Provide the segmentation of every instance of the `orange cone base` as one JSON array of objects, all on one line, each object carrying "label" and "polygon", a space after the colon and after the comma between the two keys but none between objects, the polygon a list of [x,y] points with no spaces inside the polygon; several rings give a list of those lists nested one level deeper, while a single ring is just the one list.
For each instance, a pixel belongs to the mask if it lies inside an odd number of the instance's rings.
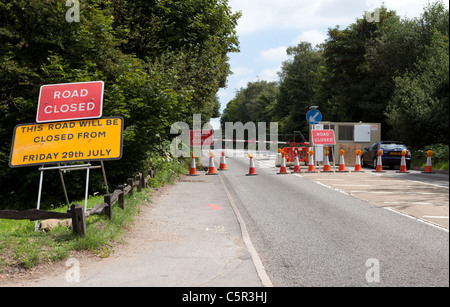
[{"label": "orange cone base", "polygon": [[324,165],[322,172],[332,172],[331,167],[330,169],[330,165]]},{"label": "orange cone base", "polygon": [[383,170],[382,166],[377,165],[376,170],[371,172],[375,172],[384,173],[387,171],[383,171]]},{"label": "orange cone base", "polygon": [[338,172],[343,173],[350,172],[344,168],[346,167],[341,168],[341,166],[338,171]]},{"label": "orange cone base", "polygon": [[246,174],[246,176],[256,176],[259,174],[253,173],[248,173],[250,174]]},{"label": "orange cone base", "polygon": [[361,167],[361,165],[357,164],[359,165],[355,165],[355,167],[354,171],[351,172],[364,172]]},{"label": "orange cone base", "polygon": [[286,167],[281,167],[280,170],[281,171],[276,174],[284,174],[282,175],[286,174],[290,174],[286,171]]},{"label": "orange cone base", "polygon": [[435,172],[433,172],[432,166],[431,159],[432,158],[428,157],[427,162],[425,169],[422,173],[435,174],[437,173]]},{"label": "orange cone base", "polygon": [[205,174],[208,175],[218,175],[216,172],[216,171],[215,167],[210,167],[208,173]]},{"label": "orange cone base", "polygon": [[220,166],[218,170],[221,171],[228,171],[229,169],[228,170],[226,164],[220,164]]},{"label": "orange cone base", "polygon": [[401,164],[400,169],[399,171],[396,171],[396,173],[410,173],[407,169],[406,165],[402,165]]},{"label": "orange cone base", "polygon": [[191,168],[189,174],[186,174],[186,176],[199,176],[197,173],[197,172],[196,168]]}]

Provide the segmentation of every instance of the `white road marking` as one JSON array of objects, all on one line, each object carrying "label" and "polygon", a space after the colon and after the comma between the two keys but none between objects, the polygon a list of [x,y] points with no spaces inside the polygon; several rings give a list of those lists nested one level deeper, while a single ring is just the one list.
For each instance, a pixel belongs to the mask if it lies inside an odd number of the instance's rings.
[{"label": "white road marking", "polygon": [[261,260],[251,240],[245,223],[240,213],[238,208],[235,203],[224,181],[223,180],[222,175],[218,175],[223,186],[225,192],[228,198],[237,218],[240,225],[241,229],[242,236],[245,243],[250,254],[256,270],[259,276],[264,287],[273,287],[273,284],[269,277]]},{"label": "white road marking", "polygon": [[372,185],[366,185],[350,184],[334,184],[334,186],[338,186],[353,187],[369,187]]},{"label": "white road marking", "polygon": [[[447,229],[441,226],[429,221],[418,218],[412,216],[399,211],[393,208],[389,207],[381,207],[386,210],[387,210],[417,221],[428,225],[443,231],[448,232],[449,232],[449,229]],[[316,183],[327,188],[331,189],[346,195],[354,197],[352,195],[346,192],[328,185],[322,183],[318,181],[314,181]],[[298,177],[303,178],[303,176],[299,174],[295,174],[293,175]],[[354,192],[349,192],[352,193],[356,192],[360,193],[365,191],[352,191]],[[383,193],[387,193],[385,192],[380,192]],[[388,192],[391,193],[395,193],[393,192]]]},{"label": "white road marking", "polygon": [[396,210],[397,209],[395,209],[388,207],[382,207],[385,209],[390,211],[401,215],[406,217],[423,223],[438,229],[442,230],[446,232],[449,232],[449,229],[444,228],[441,226],[425,220],[418,218],[412,216]]}]

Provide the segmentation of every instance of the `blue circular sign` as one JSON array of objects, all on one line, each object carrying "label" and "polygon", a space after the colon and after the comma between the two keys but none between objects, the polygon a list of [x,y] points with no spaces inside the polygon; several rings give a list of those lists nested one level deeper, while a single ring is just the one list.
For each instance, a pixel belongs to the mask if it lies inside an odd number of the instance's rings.
[{"label": "blue circular sign", "polygon": [[319,124],[322,120],[322,115],[320,111],[318,110],[312,110],[308,112],[306,117],[309,124],[314,125]]}]

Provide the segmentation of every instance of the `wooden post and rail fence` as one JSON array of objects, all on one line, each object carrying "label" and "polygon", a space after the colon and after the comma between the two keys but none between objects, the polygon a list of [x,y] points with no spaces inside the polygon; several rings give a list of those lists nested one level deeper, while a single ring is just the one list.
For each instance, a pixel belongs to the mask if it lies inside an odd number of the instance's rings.
[{"label": "wooden post and rail fence", "polygon": [[125,195],[129,194],[133,195],[134,187],[137,187],[137,192],[141,192],[143,188],[146,188],[149,180],[154,177],[154,169],[147,171],[143,170],[134,178],[129,178],[126,185],[119,185],[117,190],[116,190],[111,194],[104,195],[104,203],[99,204],[85,212],[83,207],[77,204],[72,204],[67,213],[41,210],[34,209],[21,211],[13,210],[0,210],[0,219],[25,220],[33,221],[51,219],[71,219],[73,232],[78,235],[83,236],[86,234],[86,218],[94,214],[105,214],[110,219],[112,218],[113,210],[113,203],[118,202],[118,208],[124,209],[125,203]]}]

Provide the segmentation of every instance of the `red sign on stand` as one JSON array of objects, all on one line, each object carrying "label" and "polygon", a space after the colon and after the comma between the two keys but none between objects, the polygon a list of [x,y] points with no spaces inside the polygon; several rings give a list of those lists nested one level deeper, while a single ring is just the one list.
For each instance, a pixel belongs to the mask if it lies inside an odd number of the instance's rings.
[{"label": "red sign on stand", "polygon": [[312,130],[312,143],[315,145],[334,145],[336,144],[334,130]]},{"label": "red sign on stand", "polygon": [[190,146],[209,146],[213,144],[213,130],[204,130],[200,131],[190,131]]},{"label": "red sign on stand", "polygon": [[98,118],[102,117],[104,81],[96,81],[94,82],[71,83],[65,84],[45,85],[41,87],[36,120],[39,123],[76,120]]}]

